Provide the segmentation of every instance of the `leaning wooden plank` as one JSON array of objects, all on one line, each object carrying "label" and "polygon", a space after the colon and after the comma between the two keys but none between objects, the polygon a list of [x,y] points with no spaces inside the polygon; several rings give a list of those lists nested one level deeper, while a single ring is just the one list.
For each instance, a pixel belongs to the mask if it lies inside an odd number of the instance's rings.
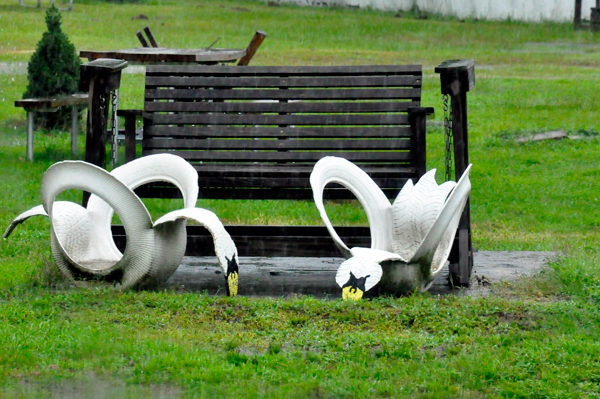
[{"label": "leaning wooden plank", "polygon": [[147,48],[149,47],[148,43],[144,37],[140,29],[136,33],[136,35],[142,46],[142,47]]},{"label": "leaning wooden plank", "polygon": [[147,36],[149,41],[153,48],[157,48],[159,47],[149,27],[150,26],[147,26],[143,28]]},{"label": "leaning wooden plank", "polygon": [[246,53],[238,62],[237,66],[247,66],[264,40],[267,36],[266,32],[259,30],[257,30],[251,41],[246,49]]}]

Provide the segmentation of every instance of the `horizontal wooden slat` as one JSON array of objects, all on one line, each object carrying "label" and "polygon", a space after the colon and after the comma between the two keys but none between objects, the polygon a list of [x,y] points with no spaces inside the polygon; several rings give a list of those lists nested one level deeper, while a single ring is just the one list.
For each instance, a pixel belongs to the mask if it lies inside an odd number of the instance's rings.
[{"label": "horizontal wooden slat", "polygon": [[[414,155],[408,152],[332,152],[322,152],[318,151],[310,152],[300,152],[288,151],[284,152],[230,151],[168,151],[169,154],[177,155],[189,161],[196,162],[202,161],[209,162],[315,162],[326,156],[337,156],[342,157],[354,162],[380,162],[403,161],[409,161],[413,159]],[[149,155],[168,152],[162,150],[143,150],[143,155]]]},{"label": "horizontal wooden slat", "polygon": [[[313,193],[311,189],[262,189],[258,188],[246,189],[224,188],[203,188],[201,187],[199,191],[199,198],[208,199],[263,199],[286,200],[313,200]],[[135,190],[136,194],[143,198],[181,198],[181,194],[177,188],[173,187],[161,187],[145,186]],[[349,190],[343,189],[327,189],[324,193],[324,199],[356,199]],[[399,190],[396,188],[381,188],[385,196],[392,200],[398,195]]]},{"label": "horizontal wooden slat", "polygon": [[[208,177],[249,177],[272,178],[291,177],[308,179],[315,165],[279,165],[261,164],[241,165],[229,164],[225,165],[219,164],[194,164],[193,166],[197,171],[201,178]],[[416,169],[410,166],[397,164],[393,165],[361,164],[357,165],[373,179],[384,178],[404,177],[416,175]]]},{"label": "horizontal wooden slat", "polygon": [[[240,256],[249,256],[259,254],[263,256],[289,256],[293,253],[300,253],[293,256],[340,256],[339,250],[335,245],[327,229],[323,226],[269,226],[247,225],[226,225],[226,229],[236,244]],[[188,238],[186,255],[214,254],[214,241],[210,233],[201,226],[188,224],[186,228]],[[370,228],[361,226],[336,226],[336,230],[347,245],[353,246],[370,247]],[[122,251],[125,247],[125,231],[122,225],[112,225],[112,231],[116,243]],[[264,251],[257,247],[271,247]]]},{"label": "horizontal wooden slat", "polygon": [[154,124],[183,125],[192,124],[196,125],[200,124],[219,125],[408,125],[409,119],[406,114],[341,114],[281,115],[247,114],[154,114],[152,118]]},{"label": "horizontal wooden slat", "polygon": [[233,90],[229,89],[219,90],[170,89],[145,89],[145,95],[146,101],[154,99],[167,99],[184,100],[201,99],[208,100],[213,99],[224,100],[228,99],[243,100],[350,100],[405,99],[419,101],[421,94],[421,88],[404,89],[333,89],[327,90],[321,89],[305,90],[307,89],[289,90],[268,90],[264,89],[248,90]]},{"label": "horizontal wooden slat", "polygon": [[417,107],[421,104],[411,101],[397,101],[391,102],[293,102],[289,103],[271,102],[146,102],[144,108],[146,112],[247,112],[252,113],[259,112],[274,113],[348,113],[355,112],[359,113],[372,112],[405,112],[411,107]]},{"label": "horizontal wooden slat", "polygon": [[158,77],[146,76],[146,87],[194,87],[199,88],[212,87],[227,88],[231,87],[240,88],[248,87],[253,88],[290,88],[313,87],[389,87],[406,86],[417,87],[421,86],[422,80],[421,76],[349,76],[327,77],[287,77],[283,78],[277,77],[212,77],[208,76],[196,77]]},{"label": "horizontal wooden slat", "polygon": [[[200,176],[201,189],[210,188],[233,188],[240,190],[250,188],[262,188],[285,189],[297,188],[298,189],[311,189],[309,176],[301,177],[291,177],[293,176],[263,178],[259,176],[254,177],[240,176],[220,176],[214,177]],[[409,176],[404,177],[382,178],[376,178],[372,180],[381,188],[391,188],[399,190],[404,184]],[[332,183],[326,187],[329,189],[341,189],[344,187],[336,183]],[[156,183],[153,187],[172,187],[166,184]]]},{"label": "horizontal wooden slat", "polygon": [[395,137],[399,138],[412,137],[413,133],[409,127],[287,127],[283,128],[279,127],[235,127],[213,126],[209,127],[203,126],[163,126],[152,126],[144,132],[144,137],[159,137],[163,136],[174,137],[194,137],[247,138],[253,137],[268,138],[288,137],[293,138],[385,138]]},{"label": "horizontal wooden slat", "polygon": [[422,65],[362,65],[340,66],[245,66],[241,67],[233,66],[220,66],[216,68],[208,66],[196,65],[150,65],[146,67],[146,75],[151,76],[178,75],[199,76],[306,76],[317,76],[321,75],[332,76],[354,75],[359,74],[377,75],[381,74],[388,75],[413,74],[420,74],[422,71]]},{"label": "horizontal wooden slat", "polygon": [[146,149],[182,149],[205,150],[228,150],[232,151],[245,150],[336,150],[401,150],[410,148],[412,144],[409,140],[388,139],[382,140],[255,140],[251,139],[243,140],[196,139],[155,139],[143,140],[143,147]]},{"label": "horizontal wooden slat", "polygon": [[[288,177],[277,178],[273,177],[267,179],[259,177],[207,177],[203,176],[201,179],[202,186],[209,188],[227,188],[227,187],[239,189],[250,188],[303,188],[307,189],[311,187],[309,177],[298,178]],[[374,180],[379,187],[390,188],[401,187],[407,178],[378,178]]]}]

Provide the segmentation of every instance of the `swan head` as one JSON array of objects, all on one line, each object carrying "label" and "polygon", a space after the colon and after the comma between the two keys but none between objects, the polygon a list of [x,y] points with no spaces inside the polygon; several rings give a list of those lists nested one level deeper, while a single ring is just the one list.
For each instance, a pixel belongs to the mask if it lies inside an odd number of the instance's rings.
[{"label": "swan head", "polygon": [[347,282],[342,286],[342,292],[343,300],[361,300],[366,290],[365,288],[366,280],[371,276],[369,275],[357,278],[351,271],[350,276]]},{"label": "swan head", "polygon": [[228,296],[236,296],[238,292],[239,267],[236,259],[236,255],[234,254],[231,259],[225,257],[227,264],[227,269],[225,277],[227,282],[227,292]]}]

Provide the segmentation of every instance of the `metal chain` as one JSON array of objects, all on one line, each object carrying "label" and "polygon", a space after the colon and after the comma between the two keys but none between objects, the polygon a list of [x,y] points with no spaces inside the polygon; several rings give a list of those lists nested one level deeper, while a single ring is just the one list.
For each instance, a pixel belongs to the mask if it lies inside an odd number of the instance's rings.
[{"label": "metal chain", "polygon": [[442,95],[444,118],[443,125],[444,123],[445,149],[445,177],[447,181],[452,179],[453,160],[452,119],[451,110],[449,104],[449,96],[446,94]]},{"label": "metal chain", "polygon": [[102,127],[106,126],[106,118],[105,114],[106,104],[106,97],[102,95],[99,97],[100,103],[99,107],[100,109],[101,125]]},{"label": "metal chain", "polygon": [[113,168],[116,167],[118,159],[118,120],[117,113],[119,102],[119,90],[117,89],[112,92],[111,104],[112,108],[111,122],[112,136],[111,150],[112,166]]}]

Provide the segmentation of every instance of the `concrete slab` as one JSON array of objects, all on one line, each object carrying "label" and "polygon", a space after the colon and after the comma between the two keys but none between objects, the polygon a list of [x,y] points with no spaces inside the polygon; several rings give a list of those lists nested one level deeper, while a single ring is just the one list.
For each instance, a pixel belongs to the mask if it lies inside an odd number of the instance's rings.
[{"label": "concrete slab", "polygon": [[[268,296],[279,297],[294,294],[312,295],[316,297],[326,297],[337,298],[341,296],[341,291],[335,282],[335,274],[343,258],[284,258],[240,257],[239,295],[250,296]],[[557,255],[553,252],[515,251],[481,251],[474,254],[474,268],[469,288],[456,289],[448,285],[448,271],[447,266],[437,277],[429,291],[434,294],[450,294],[479,296],[485,295],[491,285],[499,281],[512,280],[538,272],[547,261]],[[166,283],[167,288],[221,295],[225,295],[225,280],[215,257],[185,257],[182,264]]]}]

